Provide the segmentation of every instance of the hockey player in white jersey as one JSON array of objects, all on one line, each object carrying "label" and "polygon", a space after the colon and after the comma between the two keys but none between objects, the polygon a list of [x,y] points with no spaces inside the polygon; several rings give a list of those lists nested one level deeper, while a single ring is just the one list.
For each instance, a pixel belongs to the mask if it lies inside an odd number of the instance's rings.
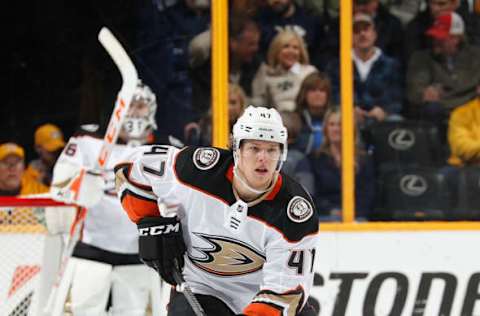
[{"label": "hockey player in white jersey", "polygon": [[69,184],[83,168],[87,170],[79,195],[74,202],[88,208],[82,231],[82,237],[75,247],[71,261],[74,266],[74,271],[70,294],[71,300],[71,309],[74,316],[89,316],[106,315],[107,301],[111,299],[110,315],[120,316],[142,316],[146,314],[153,274],[151,270],[141,263],[138,254],[138,236],[136,226],[131,222],[123,211],[115,191],[113,166],[118,162],[119,157],[128,152],[134,151],[134,147],[147,143],[153,136],[152,132],[156,127],[154,119],[157,105],[155,96],[148,87],[139,82],[120,134],[118,143],[114,147],[101,177],[90,174],[88,170],[93,170],[104,140],[91,133],[80,133],[69,140],[55,166],[51,192],[54,199],[70,203]]},{"label": "hockey player in white jersey", "polygon": [[[137,224],[139,233],[139,252],[143,262],[157,270],[167,283],[176,284],[173,276],[174,266],[181,266],[185,279],[208,316],[248,315],[263,316],[298,315],[302,313],[313,281],[313,271],[318,234],[318,222],[315,209],[310,196],[300,185],[279,171],[287,155],[287,132],[276,109],[249,106],[233,127],[233,152],[212,147],[186,147],[180,150],[169,146],[141,146],[124,162],[115,167],[117,190],[123,207],[132,221]],[[183,294],[173,291],[170,299],[168,316],[186,316],[195,315]]]}]

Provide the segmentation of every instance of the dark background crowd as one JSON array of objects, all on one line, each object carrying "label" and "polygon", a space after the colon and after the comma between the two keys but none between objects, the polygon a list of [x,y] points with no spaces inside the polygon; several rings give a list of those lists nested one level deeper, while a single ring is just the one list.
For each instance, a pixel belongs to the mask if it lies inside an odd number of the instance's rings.
[{"label": "dark background crowd", "polygon": [[[355,129],[355,194],[358,220],[383,220],[480,219],[480,173],[476,167],[480,159],[480,0],[353,0],[353,42]],[[186,145],[211,145],[210,9],[208,0],[85,1],[68,3],[54,0],[45,2],[13,3],[11,12],[19,12],[5,34],[6,55],[2,82],[7,93],[0,115],[2,129],[0,144],[15,143],[23,148],[0,147],[0,168],[14,168],[15,161],[5,161],[11,153],[36,172],[28,173],[48,187],[54,158],[68,139],[81,124],[97,123],[103,130],[108,121],[121,80],[118,70],[97,40],[98,31],[105,25],[118,37],[134,61],[140,77],[156,94],[158,105],[156,117],[159,135],[171,135]],[[274,106],[279,110],[289,131],[289,155],[283,171],[300,181],[313,195],[321,220],[339,220],[341,216],[341,129],[339,56],[339,2],[332,0],[230,0],[229,5],[229,120],[232,125],[247,104]],[[4,186],[0,177],[0,192],[4,195],[16,195],[22,192],[19,188]]]}]

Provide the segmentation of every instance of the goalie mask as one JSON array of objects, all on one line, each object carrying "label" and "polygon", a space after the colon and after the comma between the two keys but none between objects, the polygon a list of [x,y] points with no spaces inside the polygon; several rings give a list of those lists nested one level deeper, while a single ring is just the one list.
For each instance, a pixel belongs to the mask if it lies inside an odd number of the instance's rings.
[{"label": "goalie mask", "polygon": [[279,171],[283,163],[287,157],[287,131],[283,124],[280,114],[274,108],[256,107],[251,105],[246,108],[244,112],[233,126],[233,152],[235,165],[237,164],[241,143],[244,140],[255,140],[275,142],[279,143],[282,151],[279,162],[277,166],[277,171]]},{"label": "goalie mask", "polygon": [[139,80],[129,110],[122,127],[123,137],[128,145],[140,145],[145,143],[149,134],[157,128],[155,120],[155,115],[157,107],[156,99],[155,95],[149,87],[145,85]]}]

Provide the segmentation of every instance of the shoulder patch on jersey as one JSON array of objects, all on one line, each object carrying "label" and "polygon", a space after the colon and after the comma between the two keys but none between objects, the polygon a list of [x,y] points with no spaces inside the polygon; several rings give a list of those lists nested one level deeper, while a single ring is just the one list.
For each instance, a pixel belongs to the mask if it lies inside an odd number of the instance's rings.
[{"label": "shoulder patch on jersey", "polygon": [[220,156],[220,152],[215,148],[207,147],[204,147],[196,149],[193,155],[193,160],[194,164],[198,169],[203,170],[207,170],[212,168],[216,165],[219,160]]},{"label": "shoulder patch on jersey", "polygon": [[294,196],[289,202],[287,208],[287,215],[290,220],[297,223],[301,223],[306,221],[312,217],[314,211],[312,206],[308,200],[300,196]]}]

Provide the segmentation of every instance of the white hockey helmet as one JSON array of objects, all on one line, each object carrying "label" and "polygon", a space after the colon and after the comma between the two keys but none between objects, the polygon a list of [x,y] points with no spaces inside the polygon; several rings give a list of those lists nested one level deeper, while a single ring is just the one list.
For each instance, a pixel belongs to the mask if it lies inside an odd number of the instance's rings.
[{"label": "white hockey helmet", "polygon": [[132,109],[134,109],[133,105],[137,102],[145,104],[148,108],[148,114],[139,117],[136,113],[128,113],[123,124],[123,128],[129,141],[128,142],[132,141],[137,142],[143,140],[148,135],[149,131],[157,129],[157,126],[155,120],[155,115],[157,108],[156,97],[152,90],[140,80],[138,80],[137,86],[132,99]]},{"label": "white hockey helmet", "polygon": [[233,144],[234,158],[238,159],[239,148],[242,140],[258,140],[276,142],[281,144],[282,153],[280,159],[280,163],[277,169],[281,169],[281,164],[286,160],[288,148],[287,147],[287,130],[283,124],[281,117],[277,110],[273,108],[257,107],[249,105],[233,126]]}]

